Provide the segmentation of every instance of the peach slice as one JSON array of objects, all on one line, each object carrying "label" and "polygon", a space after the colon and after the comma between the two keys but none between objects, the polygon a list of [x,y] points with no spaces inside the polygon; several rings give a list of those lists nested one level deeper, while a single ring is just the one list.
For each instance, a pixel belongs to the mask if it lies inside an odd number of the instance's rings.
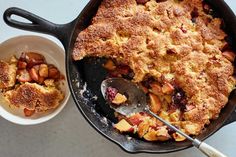
[{"label": "peach slice", "polygon": [[223,56],[231,62],[233,62],[235,58],[235,54],[231,51],[224,51],[222,54]]},{"label": "peach slice", "polygon": [[152,129],[147,132],[143,137],[145,140],[150,141],[166,141],[170,139],[170,134],[169,136],[167,129],[165,127],[161,127],[157,130]]},{"label": "peach slice", "polygon": [[59,79],[60,77],[60,73],[58,69],[54,66],[53,65],[49,65],[48,68],[48,77],[54,79]]},{"label": "peach slice", "polygon": [[157,130],[157,132],[158,141],[166,141],[170,139],[170,135],[168,133],[167,127],[165,126],[161,127]]},{"label": "peach slice", "polygon": [[114,125],[115,128],[121,132],[127,132],[131,130],[132,129],[132,125],[131,125],[124,119],[122,119],[122,120],[118,122],[118,123]]},{"label": "peach slice", "polygon": [[140,138],[141,138],[147,133],[150,126],[149,121],[148,119],[142,122],[138,125],[138,132],[137,132]]},{"label": "peach slice", "polygon": [[17,70],[17,78],[19,82],[30,82],[32,79],[29,73],[26,69],[20,69],[22,70]]},{"label": "peach slice", "polygon": [[165,94],[170,94],[174,91],[174,87],[169,83],[165,83],[162,87],[162,92]]},{"label": "peach slice", "polygon": [[134,125],[139,125],[143,120],[143,116],[139,113],[136,114],[131,116],[126,120],[131,124]]},{"label": "peach slice", "polygon": [[162,110],[159,115],[160,117],[169,122],[170,120],[169,113],[165,111]]},{"label": "peach slice", "polygon": [[115,96],[115,97],[112,101],[113,104],[119,105],[127,101],[127,100],[126,96],[119,93],[118,92]]},{"label": "peach slice", "polygon": [[197,108],[193,105],[186,105],[186,111],[189,111],[195,108]]},{"label": "peach slice", "polygon": [[180,142],[180,141],[184,141],[186,138],[178,133],[173,133],[172,135],[175,140],[175,141]]},{"label": "peach slice", "polygon": [[38,65],[44,63],[45,63],[45,59],[43,55],[33,52],[26,52],[24,56],[25,58],[21,60],[25,60],[29,68],[33,67],[34,65]]},{"label": "peach slice", "polygon": [[156,83],[152,83],[150,84],[151,90],[149,91],[156,95],[158,95],[162,93],[162,89],[161,86]]},{"label": "peach slice", "polygon": [[29,71],[30,76],[34,81],[38,82],[39,77],[36,69],[35,68],[31,68]]},{"label": "peach slice", "polygon": [[28,117],[32,116],[35,112],[35,110],[30,110],[26,108],[24,108],[24,114],[27,118]]},{"label": "peach slice", "polygon": [[180,121],[180,117],[181,113],[179,109],[176,110],[172,113],[169,115],[171,121],[176,122]]},{"label": "peach slice", "polygon": [[146,133],[143,137],[145,140],[150,141],[157,141],[158,140],[157,131],[156,131],[152,129]]},{"label": "peach slice", "polygon": [[38,81],[36,81],[40,84],[43,84],[45,79],[44,77],[39,76],[38,79]]},{"label": "peach slice", "polygon": [[103,66],[104,68],[111,71],[116,69],[116,67],[113,61],[112,60],[108,60]]},{"label": "peach slice", "polygon": [[161,107],[161,103],[158,97],[155,95],[151,93],[149,93],[150,101],[150,109],[152,112],[157,113],[159,110],[160,112]]},{"label": "peach slice", "polygon": [[39,76],[46,78],[48,77],[48,68],[47,64],[40,64],[39,69]]},{"label": "peach slice", "polygon": [[18,69],[25,69],[27,67],[27,63],[23,61],[18,61],[17,65]]}]

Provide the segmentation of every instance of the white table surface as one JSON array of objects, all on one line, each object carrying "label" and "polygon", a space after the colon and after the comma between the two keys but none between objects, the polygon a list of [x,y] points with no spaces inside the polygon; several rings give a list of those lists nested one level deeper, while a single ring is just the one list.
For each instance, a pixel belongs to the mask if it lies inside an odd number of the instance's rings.
[{"label": "white table surface", "polygon": [[[133,156],[142,157],[154,156],[163,157],[204,157],[197,149],[193,148],[175,153],[165,154],[129,154],[120,149],[121,148],[106,139],[94,130],[81,115],[77,109],[72,99],[70,98],[69,102],[62,112],[55,118],[43,124],[32,126],[21,126],[13,124],[0,117],[0,157],[92,157],[96,156],[101,157],[116,157],[125,156],[129,157]],[[27,0],[0,0],[0,43],[12,37],[20,35],[38,35],[46,37],[54,41],[62,46],[56,38],[41,34],[19,30],[10,27],[5,24],[2,18],[3,12],[9,7],[19,7],[25,9],[49,20],[55,23],[63,24],[71,21],[76,18],[82,9],[89,0],[37,0],[33,1]],[[236,157],[236,123],[233,123],[223,128],[206,140],[207,143],[215,147],[231,157]],[[225,0],[230,6],[236,13],[236,2],[233,0]]]}]

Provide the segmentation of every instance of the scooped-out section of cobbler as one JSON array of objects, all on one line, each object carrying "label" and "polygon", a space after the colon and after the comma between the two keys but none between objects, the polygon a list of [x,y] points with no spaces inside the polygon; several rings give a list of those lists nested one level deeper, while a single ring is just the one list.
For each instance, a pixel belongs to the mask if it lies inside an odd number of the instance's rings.
[{"label": "scooped-out section of cobbler", "polygon": [[[148,96],[148,102],[151,110],[158,115],[180,129],[188,135],[199,135],[205,127],[213,119],[217,118],[222,108],[227,104],[229,94],[235,87],[234,68],[232,64],[235,58],[235,53],[230,45],[227,41],[227,35],[222,28],[224,24],[222,19],[213,16],[214,12],[208,4],[201,0],[107,0],[103,0],[99,8],[90,25],[78,35],[73,52],[72,56],[74,60],[80,60],[86,57],[106,57],[108,59],[104,66],[109,72],[110,77],[122,77],[131,80],[139,85]],[[133,115],[125,116],[116,114],[120,121],[113,126],[122,133],[134,133],[148,141],[165,141],[171,139],[178,141],[182,141],[186,139],[154,118],[144,113],[134,113]],[[113,92],[112,99],[117,96]]]}]

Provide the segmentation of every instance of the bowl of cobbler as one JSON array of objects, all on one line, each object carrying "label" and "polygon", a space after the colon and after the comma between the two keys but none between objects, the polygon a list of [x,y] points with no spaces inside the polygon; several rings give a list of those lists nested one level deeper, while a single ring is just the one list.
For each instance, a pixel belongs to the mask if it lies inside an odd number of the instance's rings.
[{"label": "bowl of cobbler", "polygon": [[0,46],[0,91],[1,89],[0,97],[0,115],[7,120],[17,124],[28,125],[38,124],[47,121],[57,115],[65,106],[69,98],[70,94],[66,81],[64,63],[64,50],[48,39],[36,36],[20,36],[18,37],[12,38],[4,42]]}]

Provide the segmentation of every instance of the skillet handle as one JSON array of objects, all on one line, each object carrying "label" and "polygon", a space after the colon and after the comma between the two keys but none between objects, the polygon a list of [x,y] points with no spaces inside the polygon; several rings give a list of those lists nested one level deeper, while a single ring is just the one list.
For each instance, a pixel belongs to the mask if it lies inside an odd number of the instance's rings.
[{"label": "skillet handle", "polygon": [[[13,27],[16,28],[24,30],[33,31],[47,34],[52,35],[59,39],[65,47],[66,49],[68,46],[69,42],[69,38],[71,35],[73,27],[74,26],[73,21],[70,23],[62,25],[56,24],[55,24],[40,17],[34,14],[22,9],[14,7],[11,7],[6,10],[3,15],[4,20],[8,25]],[[12,18],[13,15],[16,16],[23,18],[29,21],[30,22],[23,22],[16,20]]]}]

